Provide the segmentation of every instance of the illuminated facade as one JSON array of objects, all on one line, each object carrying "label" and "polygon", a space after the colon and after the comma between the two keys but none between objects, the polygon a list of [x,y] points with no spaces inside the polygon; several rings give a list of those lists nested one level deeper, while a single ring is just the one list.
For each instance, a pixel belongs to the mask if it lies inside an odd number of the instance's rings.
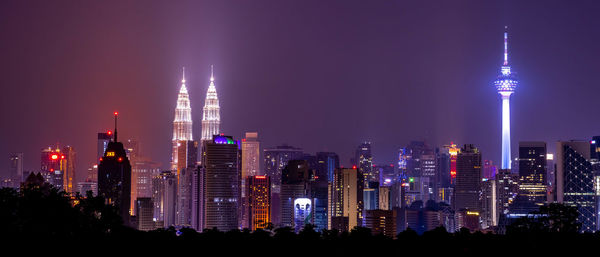
[{"label": "illuminated facade", "polygon": [[215,79],[214,78],[213,67],[211,64],[211,74],[209,87],[206,95],[205,104],[203,108],[202,128],[202,132],[201,141],[211,141],[214,135],[218,135],[220,126],[220,111],[219,102],[216,90],[214,83]]},{"label": "illuminated facade", "polygon": [[64,191],[68,193],[73,193],[75,188],[74,189],[75,177],[75,163],[76,153],[73,148],[74,147],[69,146],[65,146],[62,151],[61,158],[65,160],[66,163],[64,163],[63,180]]},{"label": "illuminated facade", "polygon": [[457,175],[454,193],[455,195],[453,203],[455,210],[467,209],[470,210],[480,210],[479,200],[481,188],[481,164],[482,166],[481,154],[478,149],[471,144],[467,145],[464,145],[457,157]]},{"label": "illuminated facade", "polygon": [[296,233],[300,232],[304,227],[304,226],[308,224],[312,224],[313,214],[312,206],[313,206],[311,199],[307,198],[298,198],[294,200],[293,208],[294,210],[294,227]]},{"label": "illuminated facade", "polygon": [[520,180],[519,187],[519,195],[520,195],[526,198],[525,200],[539,206],[543,205],[546,201],[547,183],[546,184],[547,165],[546,154],[547,154],[545,142],[519,142],[519,160],[518,158]]},{"label": "illuminated facade", "polygon": [[379,178],[373,173],[371,147],[371,142],[365,142],[358,146],[356,152],[356,156],[357,166],[359,171],[364,177],[364,185],[366,189],[368,186],[368,182],[373,181],[378,182]]},{"label": "illuminated facade", "polygon": [[55,186],[60,190],[64,190],[64,172],[67,167],[67,162],[66,157],[57,146],[56,150],[51,148],[53,147],[43,148],[41,154],[41,173],[47,182]]},{"label": "illuminated facade", "polygon": [[295,227],[294,221],[295,200],[299,198],[307,198],[311,196],[310,186],[313,175],[312,171],[309,167],[307,160],[290,160],[282,172],[280,197],[281,203],[280,213],[281,215],[281,226]]},{"label": "illuminated facade", "polygon": [[504,37],[504,61],[501,69],[501,73],[494,82],[494,84],[498,92],[501,96],[502,102],[502,156],[501,169],[511,169],[510,121],[510,97],[519,83],[511,71],[511,68],[508,63],[508,34],[505,30]]},{"label": "illuminated facade", "polygon": [[270,178],[267,176],[251,176],[246,179],[247,188],[248,210],[249,223],[247,227],[252,230],[261,229],[265,229],[271,221],[271,211],[270,207],[271,203],[271,193]]},{"label": "illuminated facade", "polygon": [[278,147],[264,149],[264,166],[265,174],[271,178],[271,187],[272,197],[271,208],[272,222],[275,224],[281,224],[281,199],[280,199],[282,175],[282,171],[289,161],[303,158],[303,153],[301,149],[286,145],[276,146]]},{"label": "illuminated facade", "polygon": [[177,104],[175,111],[175,117],[173,123],[172,153],[171,166],[172,171],[177,169],[178,155],[178,151],[179,141],[188,141],[193,140],[192,129],[193,122],[191,116],[191,109],[189,95],[186,86],[185,74],[184,69],[183,76],[181,82],[181,87],[178,95]]},{"label": "illuminated facade", "polygon": [[[359,173],[357,169],[352,169],[342,168],[336,170],[332,187],[331,188],[331,217],[332,228],[342,229],[343,228],[351,229],[357,226],[362,226],[363,222],[363,214],[364,204],[363,197],[364,183],[363,181],[364,177]],[[343,226],[337,225],[334,223],[343,224]],[[337,220],[343,221],[338,223]]]},{"label": "illuminated facade", "polygon": [[556,148],[557,152],[556,163],[557,170],[556,175],[557,185],[557,202],[577,208],[579,214],[577,218],[577,222],[581,223],[581,232],[593,232],[598,230],[597,221],[596,192],[594,182],[595,179],[593,166],[591,160],[590,143],[586,141],[559,141]]},{"label": "illuminated facade", "polygon": [[205,204],[204,213],[204,223],[206,228],[216,228],[222,231],[227,231],[240,228],[239,217],[241,213],[241,195],[240,188],[241,170],[239,142],[234,140],[232,137],[215,135],[211,141],[204,141],[205,146],[202,147],[205,149],[202,162],[205,168],[204,181]]}]

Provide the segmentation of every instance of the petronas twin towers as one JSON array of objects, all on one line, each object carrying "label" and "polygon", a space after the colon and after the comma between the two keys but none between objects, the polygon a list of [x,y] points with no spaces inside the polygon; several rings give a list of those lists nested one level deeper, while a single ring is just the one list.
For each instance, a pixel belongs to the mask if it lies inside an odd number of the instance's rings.
[{"label": "petronas twin towers", "polygon": [[[189,141],[193,140],[192,129],[193,123],[191,113],[190,98],[186,87],[185,72],[185,68],[183,71],[183,77],[181,81],[181,87],[178,95],[177,104],[175,111],[175,117],[173,123],[173,136],[172,141],[173,145],[172,152],[171,167],[174,171],[177,167],[177,160],[178,152],[177,152],[179,141]],[[220,108],[217,94],[214,82],[214,77],[213,68],[211,64],[211,72],[210,83],[206,95],[205,104],[203,108],[202,131],[201,140],[211,140],[213,135],[219,134],[220,120]]]}]

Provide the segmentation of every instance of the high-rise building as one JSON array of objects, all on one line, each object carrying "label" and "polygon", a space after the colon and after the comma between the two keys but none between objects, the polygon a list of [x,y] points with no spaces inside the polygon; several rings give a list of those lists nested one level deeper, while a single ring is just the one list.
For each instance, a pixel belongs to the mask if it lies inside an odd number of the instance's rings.
[{"label": "high-rise building", "polygon": [[191,116],[191,109],[189,95],[186,87],[185,72],[185,68],[183,71],[183,76],[181,82],[181,87],[178,95],[177,104],[175,111],[175,117],[173,123],[172,153],[171,169],[175,171],[178,167],[178,152],[180,141],[188,141],[193,140],[192,130],[193,122]]},{"label": "high-rise building", "polygon": [[281,190],[282,172],[283,168],[287,165],[290,160],[299,160],[303,158],[303,153],[301,149],[286,145],[282,145],[274,148],[270,148],[264,149],[264,167],[266,176],[269,176],[271,180],[271,192],[272,196],[271,201],[271,206],[272,224],[281,224],[281,215],[280,213],[281,209],[280,194]]},{"label": "high-rise building", "polygon": [[316,155],[317,160],[316,175],[318,177],[326,177],[329,182],[333,181],[333,177],[334,175],[335,169],[339,168],[340,164],[339,163],[339,158],[337,154],[332,152],[317,152]]},{"label": "high-rise building", "polygon": [[205,102],[203,109],[202,130],[201,141],[212,141],[214,135],[218,135],[220,130],[220,109],[219,102],[214,81],[215,81],[213,67],[211,64],[211,72],[210,83],[207,92]]},{"label": "high-rise building", "polygon": [[99,163],[101,157],[102,158],[103,157],[109,142],[112,141],[113,136],[113,132],[112,131],[108,131],[106,132],[102,132],[97,134],[97,140],[98,138],[97,145],[97,151],[96,164]]},{"label": "high-rise building", "polygon": [[179,141],[178,146],[177,171],[178,183],[177,224],[183,226],[191,226],[192,220],[192,185],[193,181],[192,177],[193,173],[196,169],[197,158],[198,154],[198,141]]},{"label": "high-rise building", "polygon": [[496,184],[496,180],[493,179],[483,178],[481,184],[481,216],[482,228],[488,228],[493,226],[497,226],[497,202],[496,191],[497,193]]},{"label": "high-rise building", "polygon": [[373,181],[379,181],[379,178],[374,175],[372,166],[373,164],[371,150],[371,142],[365,142],[358,146],[356,153],[356,157],[357,167],[359,171],[364,177],[365,188],[369,187],[368,186],[368,182]]},{"label": "high-rise building", "polygon": [[60,190],[64,190],[64,172],[67,165],[66,156],[61,152],[60,148],[52,149],[52,147],[42,149],[41,155],[41,175],[45,178],[46,182],[51,184]]},{"label": "high-rise building", "polygon": [[246,227],[252,230],[261,229],[265,229],[271,221],[271,210],[270,205],[271,193],[270,178],[267,176],[250,176],[246,178],[247,192],[247,198],[248,202],[247,206],[248,218],[249,223]]},{"label": "high-rise building", "polygon": [[13,153],[9,155],[9,177],[13,179],[16,183],[15,187],[16,186],[17,186],[26,178],[23,178],[23,153]]},{"label": "high-rise building", "polygon": [[66,162],[64,165],[63,179],[64,191],[68,193],[73,193],[75,188],[74,189],[74,184],[76,185],[75,161],[76,157],[76,153],[73,148],[74,147],[69,146],[65,146],[62,150],[61,160],[64,155],[64,159]]},{"label": "high-rise building", "polygon": [[519,156],[518,160],[520,181],[519,186],[519,195],[523,197],[525,201],[529,202],[538,207],[544,204],[547,199],[546,192],[547,194],[547,164],[546,157],[547,159],[546,142],[519,142]]},{"label": "high-rise building", "polygon": [[152,190],[153,214],[153,219],[157,228],[168,227],[176,225],[177,185],[177,178],[176,174],[169,170],[170,171],[164,171],[152,178]]},{"label": "high-rise building", "polygon": [[557,201],[577,208],[579,213],[577,220],[582,226],[580,231],[587,232],[593,232],[598,230],[597,224],[596,190],[595,192],[594,181],[595,176],[591,160],[590,143],[586,141],[558,141],[556,149],[556,171]]},{"label": "high-rise building", "polygon": [[116,206],[125,224],[129,224],[130,213],[131,181],[131,166],[122,143],[117,141],[117,132],[116,128],[117,120],[117,112],[115,112],[115,125],[114,140],[109,143],[105,152],[98,166],[98,195],[104,198],[106,203]]},{"label": "high-rise building", "polygon": [[497,172],[497,166],[493,164],[494,163],[490,160],[484,160],[483,163],[483,175],[482,173],[483,178],[490,179],[494,179]]},{"label": "high-rise building", "polygon": [[[135,201],[139,198],[152,197],[153,187],[152,182],[152,178],[160,174],[160,164],[151,160],[147,158],[141,157],[134,157],[136,158],[130,159],[130,161],[132,168],[131,199],[132,203],[131,204],[132,208],[135,207]],[[134,212],[138,209],[132,209],[134,215],[138,214]]]},{"label": "high-rise building", "polygon": [[496,224],[500,227],[505,227],[508,223],[506,219],[509,215],[509,211],[511,207],[518,195],[519,185],[519,178],[518,174],[512,173],[511,170],[504,169],[500,169],[497,173],[495,178],[496,184],[496,205],[497,209],[496,214]]},{"label": "high-rise building", "polygon": [[303,160],[290,160],[282,172],[281,195],[280,193],[281,205],[281,226],[296,227],[294,221],[295,200],[301,198],[309,198],[311,194],[310,189],[310,185],[314,178],[314,173],[309,167],[307,161]]},{"label": "high-rise building", "polygon": [[457,157],[457,174],[455,186],[454,209],[457,210],[466,209],[474,211],[480,210],[479,202],[479,198],[481,190],[481,152],[471,144],[464,146],[458,154]]},{"label": "high-rise building", "polygon": [[502,156],[501,169],[511,169],[511,160],[510,127],[510,98],[519,83],[512,72],[508,62],[508,34],[506,30],[504,33],[504,61],[501,69],[501,73],[494,82],[494,84],[498,92],[501,96],[502,102]]},{"label": "high-rise building", "polygon": [[201,166],[197,166],[191,173],[192,177],[191,188],[191,226],[197,231],[203,231],[205,223],[204,222],[205,198],[205,188],[204,184],[205,180],[205,167]]},{"label": "high-rise building", "polygon": [[231,136],[225,136],[215,135],[211,141],[204,141],[204,151],[202,164],[205,168],[204,180],[205,204],[204,217],[205,227],[209,229],[216,228],[222,231],[227,231],[239,228],[239,220],[241,197],[240,187],[241,171],[241,155],[239,147],[239,142],[234,140]]},{"label": "high-rise building", "polygon": [[155,226],[153,219],[153,207],[152,198],[148,197],[141,197],[136,199],[135,206],[138,226],[137,229],[139,230],[146,231],[153,230]]},{"label": "high-rise building", "polygon": [[249,227],[248,225],[250,221],[248,216],[249,212],[245,211],[248,207],[249,199],[246,199],[246,192],[247,194],[246,186],[247,178],[254,176],[261,175],[260,168],[260,143],[258,140],[258,132],[245,132],[245,138],[243,138],[241,143],[242,153],[241,185],[242,201],[242,207],[244,210],[241,217],[243,226]]},{"label": "high-rise building", "polygon": [[371,229],[372,233],[375,235],[381,234],[393,239],[396,235],[396,213],[392,210],[366,210],[365,219],[365,227]]},{"label": "high-rise building", "polygon": [[[340,230],[345,229],[351,229],[357,226],[362,226],[364,204],[363,199],[364,181],[364,176],[356,169],[341,168],[336,170],[332,187],[331,188],[331,212],[332,228]],[[334,222],[334,220],[338,220],[342,222]]]},{"label": "high-rise building", "polygon": [[242,141],[242,178],[261,175],[260,172],[260,143],[258,140],[258,132],[246,132],[245,137]]}]

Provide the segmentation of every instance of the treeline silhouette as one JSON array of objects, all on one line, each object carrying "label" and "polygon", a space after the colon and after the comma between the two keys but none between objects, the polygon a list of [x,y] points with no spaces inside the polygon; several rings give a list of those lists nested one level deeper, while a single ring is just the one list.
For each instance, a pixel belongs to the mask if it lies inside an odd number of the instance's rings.
[{"label": "treeline silhouette", "polygon": [[575,251],[591,248],[600,242],[600,233],[579,234],[579,225],[576,221],[578,212],[575,208],[559,204],[552,204],[540,208],[538,215],[522,218],[508,226],[504,235],[469,231],[465,227],[454,233],[449,233],[442,226],[419,235],[414,230],[408,229],[399,233],[394,239],[381,235],[373,235],[370,229],[363,227],[355,227],[350,232],[333,230],[316,231],[313,225],[307,225],[297,235],[291,227],[269,229],[220,231],[216,229],[206,229],[200,233],[190,228],[177,229],[173,227],[145,232],[124,226],[115,206],[105,204],[104,199],[93,196],[90,192],[86,197],[78,196],[69,196],[46,183],[31,186],[25,185],[19,191],[9,188],[0,188],[0,237],[18,241],[59,241],[111,242],[124,244],[134,242],[159,242],[163,245],[170,244],[196,246],[201,245],[207,249],[223,247],[229,251],[237,251],[241,253],[248,251],[292,251],[298,245],[308,247],[315,251],[337,255],[354,256],[372,253],[388,253],[392,254],[413,253],[475,255],[483,253],[510,253],[519,252],[554,253],[568,249]]}]

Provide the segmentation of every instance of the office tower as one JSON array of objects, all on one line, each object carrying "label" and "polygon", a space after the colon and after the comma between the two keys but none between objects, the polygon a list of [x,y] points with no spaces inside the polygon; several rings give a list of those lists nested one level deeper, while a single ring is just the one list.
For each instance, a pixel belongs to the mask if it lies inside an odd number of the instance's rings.
[{"label": "office tower", "polygon": [[597,230],[597,215],[594,182],[594,171],[592,166],[590,148],[590,142],[584,141],[558,141],[556,149],[556,171],[557,201],[577,208],[579,213],[577,220],[582,225],[581,232],[593,232]]},{"label": "office tower", "polygon": [[313,222],[316,231],[321,231],[328,228],[329,196],[329,183],[327,177],[321,177],[315,176],[315,180],[311,181],[310,188],[310,198],[313,203],[312,211],[313,210]]},{"label": "office tower", "polygon": [[300,232],[304,227],[305,225],[313,223],[313,216],[312,218],[313,210],[312,211],[313,204],[310,198],[295,198],[292,207],[293,211],[293,226],[296,233]]},{"label": "office tower", "polygon": [[[259,168],[260,162],[260,143],[258,140],[258,132],[245,132],[245,138],[243,138],[241,143],[242,153],[241,189],[242,199],[242,209],[247,210],[248,199],[246,199],[246,192],[247,194],[246,186],[247,178],[253,176],[262,175]],[[241,219],[243,224],[242,227],[248,227],[249,222],[248,211],[243,211]]]},{"label": "office tower", "polygon": [[197,231],[203,231],[204,227],[205,194],[205,188],[204,184],[205,180],[205,168],[202,166],[198,166],[191,172],[191,227]]},{"label": "office tower", "polygon": [[496,185],[496,180],[491,179],[483,178],[481,184],[482,184],[481,197],[481,216],[482,228],[486,228],[494,226],[497,226],[497,201],[496,192],[497,192]]},{"label": "office tower", "polygon": [[97,184],[97,179],[98,171],[97,173],[98,165],[99,164],[93,164],[89,167],[88,167],[85,181],[88,182],[96,182]]},{"label": "office tower", "polygon": [[130,213],[131,181],[131,166],[122,143],[117,141],[118,140],[117,133],[117,112],[115,112],[115,129],[113,141],[109,142],[105,153],[98,166],[98,195],[104,198],[106,203],[116,206],[125,224],[129,224]]},{"label": "office tower", "polygon": [[[144,157],[138,156],[134,156],[130,161],[132,168],[131,201],[131,206],[135,207],[135,203],[136,199],[141,198],[148,197],[152,197],[153,186],[152,185],[152,178],[160,174],[160,164],[149,159]],[[132,209],[134,215],[138,215],[134,211],[138,209]]]},{"label": "office tower", "polygon": [[177,220],[177,225],[186,226],[191,226],[192,218],[192,182],[193,184],[192,175],[196,167],[198,152],[198,141],[179,141],[177,153],[178,153],[177,164],[178,189]]},{"label": "office tower", "polygon": [[448,148],[448,152],[450,156],[450,173],[451,185],[454,185],[456,181],[457,167],[457,161],[458,153],[460,153],[460,149],[456,145],[451,142],[451,144],[443,147]]},{"label": "office tower", "polygon": [[227,231],[239,228],[239,220],[241,196],[240,188],[241,170],[241,155],[238,143],[230,136],[223,136],[215,135],[211,141],[204,141],[203,165],[205,168],[204,182],[205,192],[205,210],[204,217],[205,227],[208,229],[216,228],[222,231]]},{"label": "office tower", "polygon": [[547,173],[547,159],[546,142],[519,142],[519,156],[518,160],[520,181],[519,190],[519,195],[523,197],[525,201],[529,202],[535,205],[534,210],[545,203],[547,199],[546,177]]},{"label": "office tower", "polygon": [[108,132],[101,133],[97,133],[97,152],[96,163],[99,163],[101,157],[102,158],[103,157],[109,142],[111,142],[113,137],[113,132],[111,131],[106,131]]},{"label": "office tower", "polygon": [[[423,185],[419,187],[420,192],[413,191],[413,193],[418,193],[419,196],[414,199],[426,201],[435,198],[435,173],[436,169],[435,162],[436,160],[434,150],[428,146],[425,142],[419,141],[411,141],[407,147],[403,148],[399,154],[399,158],[401,159],[400,165],[404,166],[405,174],[402,178],[404,181],[410,177],[415,178]],[[413,200],[409,200],[410,203]]]},{"label": "office tower", "polygon": [[490,160],[484,160],[483,163],[483,172],[482,177],[488,179],[494,179],[497,172],[497,166],[493,164],[494,163]]},{"label": "office tower", "polygon": [[365,217],[365,227],[371,229],[372,234],[375,235],[381,234],[393,239],[396,235],[396,216],[394,210],[366,210]]},{"label": "office tower", "polygon": [[41,173],[47,182],[51,184],[60,190],[64,190],[64,171],[66,168],[66,164],[67,164],[65,155],[63,155],[58,147],[56,149],[52,149],[52,147],[42,149],[41,155]]},{"label": "office tower", "polygon": [[511,70],[511,68],[508,63],[508,34],[506,30],[504,33],[504,61],[501,68],[501,72],[494,84],[498,92],[501,96],[502,102],[502,156],[501,169],[511,169],[510,128],[510,97],[514,92],[518,84],[518,82]]},{"label": "office tower", "polygon": [[242,178],[261,175],[260,172],[260,143],[258,140],[258,132],[246,132],[245,137],[242,141]]},{"label": "office tower", "polygon": [[331,196],[332,204],[332,228],[340,230],[345,229],[351,229],[357,226],[362,226],[364,204],[363,199],[364,181],[364,176],[356,169],[341,168],[336,170],[333,183]]},{"label": "office tower", "polygon": [[309,198],[311,194],[310,189],[310,185],[314,178],[314,171],[309,168],[307,161],[303,160],[290,160],[282,172],[281,193],[280,192],[281,206],[280,212],[281,214],[281,226],[295,227],[294,218],[295,200],[301,198]]},{"label": "office tower", "polygon": [[357,167],[359,171],[364,177],[365,188],[369,187],[368,186],[368,182],[373,181],[379,181],[379,178],[376,178],[372,167],[373,163],[372,161],[371,146],[371,142],[365,142],[358,146],[356,153],[356,157]]},{"label": "office tower", "polygon": [[316,175],[318,177],[326,177],[328,181],[333,181],[333,176],[336,169],[340,166],[339,162],[339,158],[337,154],[332,152],[317,152],[316,155],[317,160]]},{"label": "office tower", "polygon": [[148,197],[141,197],[137,198],[135,206],[138,226],[137,229],[144,231],[154,230],[155,225],[153,219],[153,207],[152,198]]},{"label": "office tower", "polygon": [[131,138],[126,140],[123,143],[127,156],[130,160],[130,162],[136,159],[141,157],[141,153],[139,143],[137,140]]},{"label": "office tower", "polygon": [[153,219],[157,228],[175,226],[176,220],[177,189],[177,175],[171,171],[164,171],[152,178],[152,191],[153,213]]},{"label": "office tower", "polygon": [[69,146],[65,146],[62,150],[62,154],[61,159],[64,155],[64,159],[66,162],[64,165],[63,179],[64,191],[68,193],[74,192],[74,185],[76,177],[75,170],[75,165],[76,153],[73,148],[74,147]]},{"label": "office tower", "polygon": [[212,141],[214,135],[218,135],[220,130],[220,111],[219,102],[216,90],[214,83],[215,79],[214,78],[213,67],[211,64],[211,72],[210,83],[207,92],[205,102],[203,109],[202,132],[201,141]]},{"label": "office tower", "polygon": [[290,160],[298,160],[302,159],[303,155],[302,149],[301,149],[286,145],[278,146],[277,147],[264,149],[264,164],[265,174],[271,178],[271,192],[272,196],[271,201],[271,212],[273,224],[281,224],[281,216],[280,212],[281,208],[280,198],[281,186],[281,176],[283,168],[287,165]]},{"label": "office tower", "polygon": [[504,227],[507,223],[506,219],[509,214],[510,207],[514,202],[518,194],[519,186],[519,178],[518,174],[511,173],[511,170],[500,169],[496,175],[496,204],[497,208],[496,215],[496,224],[501,227]]},{"label": "office tower", "polygon": [[392,164],[381,164],[377,165],[373,165],[374,173],[378,173],[380,178],[379,182],[381,187],[382,186],[391,186],[395,181],[395,172],[394,165]]},{"label": "office tower", "polygon": [[379,197],[378,193],[379,193],[378,189],[368,187],[363,189],[364,210],[375,210],[380,208],[378,208],[379,202]]},{"label": "office tower", "polygon": [[271,221],[271,210],[270,206],[271,192],[270,178],[267,176],[250,176],[246,178],[247,192],[247,208],[249,224],[244,226],[252,230],[261,229],[265,229]]},{"label": "office tower", "polygon": [[176,170],[177,168],[179,141],[188,141],[193,140],[192,130],[193,122],[191,116],[191,109],[189,95],[186,86],[185,73],[185,69],[183,69],[183,77],[182,77],[180,90],[178,96],[177,103],[175,111],[175,117],[173,123],[172,153],[171,169]]},{"label": "office tower", "polygon": [[20,183],[24,180],[23,175],[23,153],[13,153],[9,155],[9,177],[13,179],[16,182],[15,187],[18,187],[19,183]]},{"label": "office tower", "polygon": [[457,157],[457,174],[455,186],[454,209],[457,210],[466,209],[474,211],[480,210],[479,201],[479,196],[481,189],[481,152],[471,144],[468,144],[463,147]]},{"label": "office tower", "polygon": [[383,210],[391,210],[390,197],[390,191],[391,187],[387,186],[381,186],[379,187],[378,202],[378,209]]},{"label": "office tower", "polygon": [[461,209],[463,210],[457,210],[456,212],[457,226],[459,228],[463,228],[463,227],[468,229],[471,231],[475,231],[480,230],[480,212],[471,210]]}]

